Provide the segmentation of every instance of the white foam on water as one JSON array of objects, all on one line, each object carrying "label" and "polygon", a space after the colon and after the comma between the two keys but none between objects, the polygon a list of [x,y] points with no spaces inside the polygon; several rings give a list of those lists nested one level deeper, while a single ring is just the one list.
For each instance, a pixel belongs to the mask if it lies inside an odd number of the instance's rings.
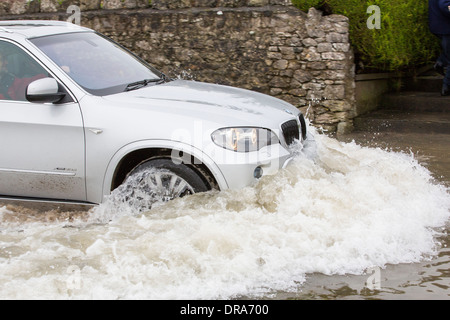
[{"label": "white foam on water", "polygon": [[[316,135],[316,148],[313,152],[302,150],[290,165],[276,175],[264,177],[257,185],[239,190],[206,193],[175,200],[142,214],[112,201],[91,211],[89,219],[61,222],[2,223],[0,229],[0,298],[79,299],[209,299],[268,296],[274,292],[299,290],[309,274],[363,274],[368,267],[384,267],[388,264],[413,263],[432,258],[439,248],[439,236],[446,231],[450,213],[450,196],[448,190],[434,181],[428,170],[419,164],[412,155],[362,147],[354,143],[342,143],[323,135]],[[0,222],[9,208],[0,208]]]}]

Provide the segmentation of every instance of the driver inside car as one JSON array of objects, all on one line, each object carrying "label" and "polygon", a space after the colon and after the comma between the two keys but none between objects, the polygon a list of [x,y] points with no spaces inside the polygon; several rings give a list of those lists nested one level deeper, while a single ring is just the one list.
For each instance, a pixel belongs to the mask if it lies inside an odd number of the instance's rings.
[{"label": "driver inside car", "polygon": [[[39,79],[46,77],[46,74],[40,73],[30,77],[23,77],[21,78],[16,76],[9,70],[8,66],[8,62],[4,53],[0,51],[0,100],[5,100],[26,101],[26,94],[27,86],[32,82]],[[22,60],[21,57],[19,56],[19,60]],[[19,62],[25,63],[25,61],[21,61]]]},{"label": "driver inside car", "polygon": [[10,100],[12,99],[9,94],[10,89],[12,85],[14,82],[15,78],[12,74],[8,72],[6,59],[4,58],[3,53],[0,52],[0,99],[5,100]]}]

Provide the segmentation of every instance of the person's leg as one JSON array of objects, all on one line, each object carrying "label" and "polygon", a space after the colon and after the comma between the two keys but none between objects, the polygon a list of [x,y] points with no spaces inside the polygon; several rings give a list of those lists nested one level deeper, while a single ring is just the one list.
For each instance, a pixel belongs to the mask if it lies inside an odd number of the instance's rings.
[{"label": "person's leg", "polygon": [[438,63],[441,62],[443,67],[447,67],[447,69],[445,73],[443,82],[442,95],[450,95],[450,35],[445,35],[441,37],[442,53],[439,59],[438,58]]},{"label": "person's leg", "polygon": [[[441,51],[441,53],[439,57],[437,59],[434,65],[434,68],[436,72],[443,76],[445,75],[445,67],[444,69],[445,61],[445,56],[442,49]],[[442,40],[443,42],[442,36],[438,35],[436,35],[439,39],[441,45],[441,49],[442,47]]]},{"label": "person's leg", "polygon": [[434,66],[435,71],[439,73],[440,75],[444,76],[445,74],[444,64],[443,53],[441,53],[441,54],[436,61],[436,62]]}]

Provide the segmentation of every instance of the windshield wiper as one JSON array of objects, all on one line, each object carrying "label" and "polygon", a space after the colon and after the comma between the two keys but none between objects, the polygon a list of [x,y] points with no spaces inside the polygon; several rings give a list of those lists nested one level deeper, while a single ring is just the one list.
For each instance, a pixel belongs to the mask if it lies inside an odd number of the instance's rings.
[{"label": "windshield wiper", "polygon": [[139,89],[146,86],[151,83],[158,83],[156,84],[162,83],[166,81],[165,77],[160,77],[162,78],[150,79],[146,79],[128,84],[126,88],[125,87],[125,91],[130,91],[134,90]]}]

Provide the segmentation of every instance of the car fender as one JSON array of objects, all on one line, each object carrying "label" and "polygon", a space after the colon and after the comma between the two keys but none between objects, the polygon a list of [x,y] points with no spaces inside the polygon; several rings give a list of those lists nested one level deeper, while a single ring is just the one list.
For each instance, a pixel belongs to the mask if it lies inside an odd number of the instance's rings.
[{"label": "car fender", "polygon": [[167,149],[174,150],[173,156],[175,161],[181,161],[178,152],[182,152],[190,155],[201,161],[201,163],[205,165],[213,175],[220,189],[221,190],[228,189],[228,185],[221,170],[211,158],[199,149],[191,145],[181,142],[166,140],[142,140],[127,144],[116,152],[109,162],[104,176],[103,187],[103,197],[108,196],[110,191],[115,172],[121,160],[127,155],[134,151],[145,149]]}]

